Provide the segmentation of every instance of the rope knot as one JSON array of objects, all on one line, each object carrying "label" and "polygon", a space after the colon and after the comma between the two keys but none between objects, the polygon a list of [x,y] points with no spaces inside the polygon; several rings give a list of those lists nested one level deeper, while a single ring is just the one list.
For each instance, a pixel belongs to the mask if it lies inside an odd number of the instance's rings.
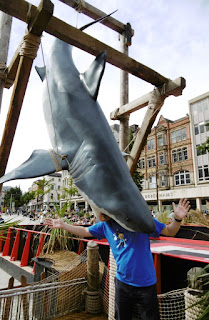
[{"label": "rope knot", "polygon": [[77,12],[82,13],[83,12],[83,8],[85,8],[85,1],[83,0],[78,0],[76,6],[75,4],[75,9]]},{"label": "rope knot", "polygon": [[30,33],[28,33],[24,36],[23,41],[20,47],[20,51],[19,52],[20,56],[26,56],[32,59],[35,59],[37,54],[38,49],[41,41],[41,38]]}]

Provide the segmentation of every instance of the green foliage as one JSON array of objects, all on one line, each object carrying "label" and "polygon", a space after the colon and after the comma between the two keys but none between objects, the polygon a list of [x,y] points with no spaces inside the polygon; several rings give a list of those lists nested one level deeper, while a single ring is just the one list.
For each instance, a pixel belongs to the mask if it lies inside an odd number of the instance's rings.
[{"label": "green foliage", "polygon": [[42,197],[46,194],[50,192],[51,188],[52,184],[53,186],[52,180],[53,182],[53,179],[47,180],[44,178],[44,179],[36,181],[35,183],[37,186],[38,187],[36,191],[35,190],[35,194],[37,198]]},{"label": "green foliage", "polygon": [[[200,154],[204,154],[208,151],[209,153],[209,137],[208,137],[204,144],[203,144],[200,146],[196,148],[200,151]],[[209,123],[206,123],[205,126],[208,127],[209,127]]]},{"label": "green foliage", "polygon": [[[51,232],[49,240],[46,244],[45,249],[46,247],[46,254],[48,253],[52,253],[58,250],[64,250],[66,249],[70,251],[73,244],[73,239],[72,234],[69,234],[70,233],[65,230],[59,229],[52,229]],[[68,203],[65,203],[62,208],[55,203],[54,202],[55,212],[55,218],[61,218],[66,222],[64,223],[70,223],[68,219],[63,219],[64,216],[68,206]],[[69,241],[69,235],[71,236],[71,239]]]},{"label": "green foliage", "polygon": [[196,224],[204,226],[209,228],[209,221],[202,213],[199,209],[194,210],[192,209],[191,208],[187,215],[183,220],[183,224]]},{"label": "green foliage", "polygon": [[159,222],[161,222],[165,224],[169,224],[170,222],[170,217],[169,219],[167,211],[162,211],[164,212],[159,212],[156,218]]},{"label": "green foliage", "polygon": [[33,191],[29,192],[27,192],[23,194],[22,199],[23,204],[26,204],[30,202],[30,200],[35,199],[35,192]]},{"label": "green foliage", "polygon": [[[63,250],[67,249],[70,250],[73,244],[73,239],[72,234],[70,234],[66,231],[61,229],[53,229],[52,228],[51,233],[49,240],[45,245],[46,253],[52,253],[58,250]],[[59,218],[63,219],[65,223],[70,223],[68,219],[64,218],[65,215],[67,210],[71,205],[71,197],[77,194],[77,189],[74,185],[73,180],[70,178],[68,182],[68,188],[63,188],[62,192],[63,190],[62,198],[65,198],[65,203],[61,206],[55,203],[53,203],[55,210],[55,218]],[[70,240],[69,238],[69,234],[71,238]]]},{"label": "green foliage", "polygon": [[133,179],[136,185],[141,192],[143,188],[142,187],[142,180],[144,177],[144,175],[138,171],[136,170],[134,173]]},{"label": "green foliage", "polygon": [[68,182],[68,186],[67,187],[63,187],[62,189],[62,193],[61,198],[66,198],[71,199],[71,197],[76,195],[78,192],[77,188],[76,188],[72,179],[73,178],[69,178]]},{"label": "green foliage", "polygon": [[21,222],[21,220],[16,220],[14,221],[13,219],[9,219],[5,221],[0,223],[0,231],[6,231],[11,227],[17,227]]},{"label": "green foliage", "polygon": [[[209,289],[208,291],[209,285],[209,265],[206,265],[197,275],[195,278],[189,286],[192,286],[192,283],[196,281],[200,280],[202,285],[202,290],[200,290],[198,295],[199,301],[194,304],[193,304],[189,307],[191,308],[197,305],[201,306],[202,312],[202,313],[198,318],[197,320],[208,320],[209,318]],[[204,280],[205,278],[205,282]]]},{"label": "green foliage", "polygon": [[15,188],[11,188],[5,193],[4,200],[4,201],[7,207],[10,207],[10,201],[15,202],[15,207],[19,207],[23,205],[24,204],[22,196],[22,192],[20,188],[18,187],[13,187]]},{"label": "green foliage", "polygon": [[129,129],[129,149],[131,150],[133,146],[134,142],[134,137],[133,133],[131,129]]}]

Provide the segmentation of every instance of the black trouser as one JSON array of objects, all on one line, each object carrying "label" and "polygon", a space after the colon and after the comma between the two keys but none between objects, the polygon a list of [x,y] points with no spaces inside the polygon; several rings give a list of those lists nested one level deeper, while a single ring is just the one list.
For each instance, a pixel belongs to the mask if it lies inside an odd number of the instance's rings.
[{"label": "black trouser", "polygon": [[136,309],[136,313],[140,315],[140,320],[160,320],[158,302],[157,294],[156,285],[145,287],[137,287],[126,284],[122,282],[115,278],[115,320],[132,320],[132,311]]}]

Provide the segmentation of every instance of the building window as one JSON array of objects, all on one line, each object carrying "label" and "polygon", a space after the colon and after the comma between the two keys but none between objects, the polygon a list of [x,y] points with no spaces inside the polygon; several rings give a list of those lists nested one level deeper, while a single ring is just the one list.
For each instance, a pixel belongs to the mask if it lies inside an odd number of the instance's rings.
[{"label": "building window", "polygon": [[159,165],[167,164],[167,153],[165,152],[160,152],[159,155]]},{"label": "building window", "polygon": [[54,185],[51,185],[51,190],[54,190]]},{"label": "building window", "polygon": [[185,170],[185,171],[182,170],[177,172],[174,175],[174,181],[176,186],[181,185],[190,184],[190,175],[189,171]]},{"label": "building window", "polygon": [[183,147],[185,148],[182,148],[183,155],[183,159],[186,160],[188,160],[188,156],[187,147]]},{"label": "building window", "polygon": [[185,148],[180,148],[172,151],[172,159],[173,163],[181,161],[188,160],[188,156],[187,147],[183,147]]},{"label": "building window", "polygon": [[138,165],[139,170],[140,169],[144,169],[145,167],[145,160],[146,159],[142,158],[140,160],[139,158]]},{"label": "building window", "polygon": [[156,188],[156,175],[152,175],[154,176],[150,176],[149,179],[149,189],[153,189]]},{"label": "building window", "polygon": [[163,146],[163,136],[159,136],[158,139],[158,147]]},{"label": "building window", "polygon": [[204,165],[202,166],[198,166],[199,180],[200,181],[209,180],[209,169],[208,165]]},{"label": "building window", "polygon": [[168,181],[167,176],[163,175],[161,176],[160,177],[160,186],[162,187],[166,187],[168,185]]},{"label": "building window", "polygon": [[156,165],[155,158],[155,156],[150,156],[147,158],[147,162],[148,168],[153,167],[157,166]]},{"label": "building window", "polygon": [[206,98],[193,104],[192,107],[193,114],[196,115],[200,113],[204,112],[209,109],[208,98]]},{"label": "building window", "polygon": [[160,153],[159,156],[159,165],[163,165],[165,162],[164,154],[162,153]]},{"label": "building window", "polygon": [[194,128],[195,135],[198,135],[199,133],[199,126],[197,125],[195,125]]},{"label": "building window", "polygon": [[152,140],[148,140],[147,143],[147,150],[153,150],[155,147],[154,139],[150,139]]},{"label": "building window", "polygon": [[186,128],[181,128],[183,129],[180,129],[171,133],[171,142],[174,143],[184,140],[186,140]]},{"label": "building window", "polygon": [[209,126],[206,126],[206,125],[208,122],[208,120],[204,121],[206,122],[202,122],[198,124],[194,125],[194,129],[195,135],[198,135],[200,133],[204,133],[209,131]]}]

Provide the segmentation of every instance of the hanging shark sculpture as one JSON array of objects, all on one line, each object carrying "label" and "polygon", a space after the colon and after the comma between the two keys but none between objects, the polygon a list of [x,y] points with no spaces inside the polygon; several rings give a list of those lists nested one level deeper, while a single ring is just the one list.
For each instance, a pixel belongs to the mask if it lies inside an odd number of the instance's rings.
[{"label": "hanging shark sculpture", "polygon": [[81,195],[88,201],[95,213],[102,212],[117,221],[120,225],[129,230],[145,233],[151,233],[156,229],[148,206],[134,182],[108,123],[97,101],[97,97],[100,84],[104,71],[106,60],[106,52],[102,52],[93,62],[89,69],[85,73],[80,74],[74,64],[72,57],[72,46],[56,38],[51,50],[49,65],[45,68],[36,68],[44,84],[43,97],[43,109],[48,132],[53,150],[35,150],[27,161],[12,171],[0,178],[0,183],[12,180],[38,177],[46,175],[62,170],[68,170]]}]

